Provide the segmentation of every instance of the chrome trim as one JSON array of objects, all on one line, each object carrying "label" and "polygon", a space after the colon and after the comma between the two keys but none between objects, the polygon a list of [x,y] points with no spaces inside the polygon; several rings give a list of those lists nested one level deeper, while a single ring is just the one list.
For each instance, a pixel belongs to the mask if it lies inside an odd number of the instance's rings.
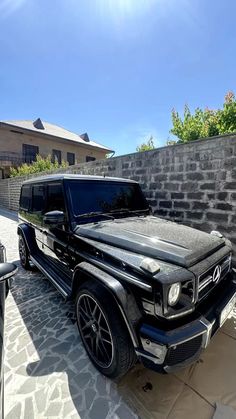
[{"label": "chrome trim", "polygon": [[53,284],[64,297],[66,298],[68,297],[68,293],[66,293],[63,289],[46,270],[38,261],[31,255],[30,257],[32,261],[39,269]]},{"label": "chrome trim", "polygon": [[[219,279],[216,284],[213,282],[213,286],[220,282],[226,275],[230,270],[232,256],[230,252],[230,254],[225,256],[222,258],[217,262],[213,264],[206,270],[198,276],[197,281],[197,298],[199,301],[199,293],[202,292],[205,287],[210,284],[213,280],[213,275],[208,275],[200,284],[201,278],[203,276],[210,270],[215,266],[216,267],[219,265],[221,269],[221,275]],[[226,269],[227,268],[226,272],[223,272],[223,275],[222,271]],[[225,260],[224,261],[224,262],[221,261]]]},{"label": "chrome trim", "polygon": [[163,362],[159,362],[159,359],[154,356],[150,354],[150,355],[138,349],[136,349],[135,352],[137,356],[141,356],[151,361],[156,364],[163,364]]},{"label": "chrome trim", "polygon": [[200,318],[200,322],[206,327],[206,331],[203,335],[202,348],[206,348],[208,345],[210,341],[211,337],[212,328],[215,322],[215,319],[212,323],[207,320],[206,318],[202,318],[201,320]]},{"label": "chrome trim", "polygon": [[198,290],[200,293],[212,280],[213,278],[210,274],[205,280],[201,282],[201,285],[199,285]]}]

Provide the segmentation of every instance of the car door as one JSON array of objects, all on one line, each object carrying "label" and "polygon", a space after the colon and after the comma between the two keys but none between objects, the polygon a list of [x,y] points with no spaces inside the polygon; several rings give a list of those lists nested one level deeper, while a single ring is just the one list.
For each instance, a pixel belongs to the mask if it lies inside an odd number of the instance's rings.
[{"label": "car door", "polygon": [[55,267],[70,275],[70,260],[68,252],[69,229],[67,219],[67,214],[65,202],[63,189],[63,185],[61,181],[56,181],[54,182],[50,182],[47,184],[45,213],[56,210],[64,212],[65,216],[65,224],[63,225],[52,226],[46,225],[43,221],[43,253],[50,261]]},{"label": "car door", "polygon": [[32,224],[35,230],[35,235],[37,244],[40,250],[42,250],[43,242],[43,215],[45,207],[46,189],[45,184],[41,183],[32,186],[32,203],[30,211],[28,217],[30,224]]}]

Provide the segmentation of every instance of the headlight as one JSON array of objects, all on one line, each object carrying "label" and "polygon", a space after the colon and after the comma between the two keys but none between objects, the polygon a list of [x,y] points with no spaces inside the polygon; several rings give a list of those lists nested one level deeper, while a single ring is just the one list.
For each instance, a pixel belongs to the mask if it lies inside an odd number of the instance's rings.
[{"label": "headlight", "polygon": [[180,296],[181,286],[179,282],[177,283],[175,283],[172,285],[171,286],[168,293],[168,303],[170,306],[174,306],[177,302]]}]

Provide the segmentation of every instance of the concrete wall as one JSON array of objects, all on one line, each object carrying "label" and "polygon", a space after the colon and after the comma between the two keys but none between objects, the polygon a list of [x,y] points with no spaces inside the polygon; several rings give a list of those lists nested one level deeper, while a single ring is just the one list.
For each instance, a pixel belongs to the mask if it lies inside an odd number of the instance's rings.
[{"label": "concrete wall", "polygon": [[[208,232],[215,229],[220,231],[232,240],[236,251],[236,139],[236,135],[225,135],[225,136],[202,140],[182,145],[169,146],[143,153],[136,153],[119,157],[71,166],[66,171],[70,173],[77,173],[124,177],[133,179],[139,182],[154,211],[158,215],[184,223]],[[0,205],[10,209],[17,210],[21,183],[25,177],[0,180]]]}]

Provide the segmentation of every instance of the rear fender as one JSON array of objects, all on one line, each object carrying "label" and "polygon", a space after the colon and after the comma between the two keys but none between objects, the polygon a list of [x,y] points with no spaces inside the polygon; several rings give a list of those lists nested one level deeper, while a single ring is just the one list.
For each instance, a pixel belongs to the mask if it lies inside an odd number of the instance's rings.
[{"label": "rear fender", "polygon": [[79,285],[86,281],[88,279],[99,282],[111,293],[113,297],[116,302],[119,309],[124,320],[135,348],[140,346],[139,340],[136,331],[136,327],[141,318],[141,314],[134,297],[132,293],[127,289],[116,279],[109,274],[87,262],[81,262],[75,269],[73,277],[72,288],[74,295]]}]

